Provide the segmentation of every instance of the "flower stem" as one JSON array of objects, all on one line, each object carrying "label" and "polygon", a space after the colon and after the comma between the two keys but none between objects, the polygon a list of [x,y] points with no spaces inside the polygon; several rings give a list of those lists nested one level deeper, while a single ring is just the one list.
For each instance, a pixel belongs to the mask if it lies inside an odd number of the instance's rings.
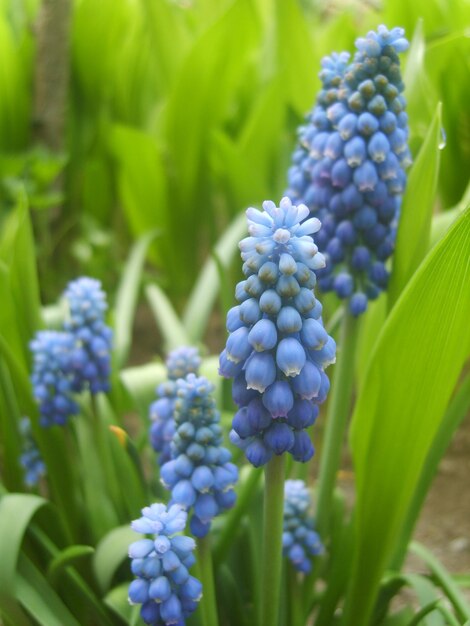
[{"label": "flower stem", "polygon": [[261,626],[276,626],[279,618],[279,608],[282,562],[282,545],[285,463],[285,455],[280,455],[272,458],[267,465],[265,471],[264,527],[264,537],[262,572]]},{"label": "flower stem", "polygon": [[209,534],[206,537],[198,539],[197,545],[199,573],[203,587],[203,595],[201,601],[201,606],[204,626],[218,626],[218,619],[214,581],[211,548]]},{"label": "flower stem", "polygon": [[321,538],[326,542],[330,521],[331,507],[337,472],[339,467],[353,388],[354,376],[354,362],[358,332],[358,320],[345,310],[340,333],[340,351],[333,380],[332,391],[329,403],[320,463],[319,480],[317,499],[317,525]]}]

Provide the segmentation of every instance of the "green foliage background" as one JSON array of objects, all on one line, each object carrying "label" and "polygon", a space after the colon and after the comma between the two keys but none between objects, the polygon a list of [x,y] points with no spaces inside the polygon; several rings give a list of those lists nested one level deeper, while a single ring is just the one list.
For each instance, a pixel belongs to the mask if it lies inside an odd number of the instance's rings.
[{"label": "green foliage background", "polygon": [[[162,496],[156,475],[148,476],[148,405],[165,373],[160,362],[130,367],[134,323],[142,288],[159,331],[161,353],[184,343],[202,344],[210,327],[215,352],[222,342],[211,314],[217,302],[221,311],[231,306],[238,273],[237,243],[245,231],[244,208],[282,196],[297,127],[313,104],[321,56],[353,47],[354,39],[379,24],[404,26],[412,47],[403,60],[414,163],[403,204],[390,290],[363,315],[355,360],[351,365],[357,395],[350,435],[358,498],[352,520],[339,494],[335,494],[328,557],[317,561],[314,574],[295,591],[284,580],[280,624],[303,626],[310,610],[316,610],[316,626],[394,626],[470,624],[470,610],[457,583],[422,546],[411,546],[430,571],[429,577],[400,572],[420,508],[445,448],[470,406],[470,378],[464,367],[470,353],[468,316],[470,308],[470,115],[470,3],[465,0],[388,0],[380,3],[267,0],[76,0],[73,5],[70,58],[56,60],[71,65],[64,153],[56,154],[33,141],[33,87],[36,56],[34,27],[39,8],[39,0],[0,0],[0,533],[5,540],[0,547],[0,612],[6,626],[138,623],[138,613],[127,605],[129,523],[140,507]],[[112,392],[93,403],[82,397],[81,415],[68,429],[40,430],[29,381],[29,341],[39,327],[60,324],[61,307],[43,307],[55,300],[69,278],[88,273],[101,279],[109,292],[115,339]],[[237,507],[213,529],[214,557],[221,624],[250,625],[260,593],[261,491],[259,471],[243,469]],[[17,425],[22,415],[28,415],[49,473],[45,497],[25,492],[19,460],[20,442]],[[224,426],[228,430],[233,408],[217,373],[217,356],[205,356],[202,373],[214,381]],[[342,313],[334,298],[325,298],[325,321],[333,334]],[[390,600],[405,585],[415,599],[396,612],[389,612]],[[109,426],[128,429],[123,446]],[[291,468],[293,475],[306,476],[308,469]],[[313,593],[315,578],[322,579],[321,592]],[[417,602],[424,614],[413,613]],[[202,623],[198,612],[191,623]]]},{"label": "green foliage background", "polygon": [[[0,7],[0,54],[2,58],[0,112],[0,173],[4,214],[21,181],[26,181],[36,211],[35,228],[39,233],[40,271],[54,273],[52,260],[71,269],[98,272],[111,283],[131,241],[151,229],[159,232],[149,251],[161,285],[180,303],[191,286],[208,251],[233,216],[248,206],[269,198],[278,200],[283,191],[296,128],[314,102],[320,58],[333,50],[353,49],[354,38],[381,23],[404,26],[413,46],[405,68],[411,127],[411,145],[416,156],[439,100],[443,103],[442,123],[449,148],[443,152],[436,205],[444,210],[458,203],[466,189],[470,159],[470,68],[470,41],[464,28],[470,23],[470,4],[464,0],[368,3],[343,1],[329,2],[258,0],[75,0],[73,10],[70,58],[56,61],[72,64],[65,153],[61,157],[38,151],[32,140],[33,83],[35,56],[34,22],[38,11],[38,0],[2,0]],[[64,193],[59,198],[50,183],[64,166]]]}]

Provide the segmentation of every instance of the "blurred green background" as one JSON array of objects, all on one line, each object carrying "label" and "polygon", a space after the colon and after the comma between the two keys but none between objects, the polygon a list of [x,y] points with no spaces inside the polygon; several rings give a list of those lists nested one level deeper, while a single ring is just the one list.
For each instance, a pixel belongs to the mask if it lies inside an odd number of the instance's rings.
[{"label": "blurred green background", "polygon": [[[0,214],[3,220],[25,189],[33,215],[43,301],[54,301],[66,281],[80,272],[98,276],[111,292],[132,242],[146,231],[157,231],[149,252],[149,271],[180,311],[189,290],[218,237],[241,210],[268,198],[279,201],[286,183],[286,174],[299,123],[312,105],[319,82],[317,77],[321,57],[333,51],[353,50],[354,39],[379,24],[404,27],[414,50],[405,56],[405,77],[411,128],[411,147],[416,156],[439,100],[443,103],[443,135],[448,147],[442,154],[436,211],[457,205],[466,191],[470,167],[470,3],[464,0],[313,1],[309,0],[55,0],[0,0]],[[37,120],[43,104],[60,114]],[[55,35],[63,28],[64,41]],[[40,16],[49,11],[49,23]],[[61,96],[60,81],[67,89]]]}]

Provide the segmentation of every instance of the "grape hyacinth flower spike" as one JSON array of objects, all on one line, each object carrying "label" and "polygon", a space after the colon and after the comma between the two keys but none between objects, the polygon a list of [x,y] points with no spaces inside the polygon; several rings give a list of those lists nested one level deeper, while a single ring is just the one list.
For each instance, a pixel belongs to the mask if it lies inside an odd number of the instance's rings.
[{"label": "grape hyacinth flower spike", "polygon": [[73,385],[76,392],[89,389],[92,394],[109,391],[110,355],[112,344],[112,330],[105,324],[104,315],[107,308],[106,296],[102,289],[100,281],[87,277],[81,277],[69,283],[64,295],[68,305],[69,315],[64,325],[65,330],[71,334],[75,341],[75,349],[73,354],[72,365],[74,376]]},{"label": "grape hyacinth flower spike", "polygon": [[288,198],[282,198],[279,208],[271,201],[264,202],[262,211],[252,208],[247,209],[248,230],[250,235],[239,243],[243,262],[243,271],[246,278],[237,285],[235,294],[239,304],[228,311],[227,320],[228,337],[225,350],[221,353],[219,371],[222,376],[233,379],[232,396],[239,409],[233,419],[231,441],[245,451],[247,458],[256,468],[265,464],[274,456],[289,452],[295,460],[305,462],[315,453],[306,429],[313,424],[318,414],[318,405],[325,400],[329,389],[329,381],[324,371],[327,366],[335,361],[335,342],[324,329],[321,317],[322,307],[313,292],[316,280],[314,271],[324,267],[325,262],[311,235],[318,232],[321,225],[318,218],[309,218],[309,210],[303,203],[295,207]]},{"label": "grape hyacinth flower spike", "polygon": [[74,389],[71,360],[75,345],[73,336],[69,333],[56,331],[39,331],[30,343],[30,347],[33,357],[33,371],[31,377],[34,397],[39,406],[40,420],[40,425],[44,427],[55,425],[65,425],[69,417],[78,414],[78,407],[72,397]]},{"label": "grape hyacinth flower spike", "polygon": [[216,408],[212,394],[214,387],[208,380],[190,373],[187,377],[176,381],[176,399],[174,405],[175,432],[172,442],[172,459],[163,465],[160,472],[162,482],[166,488],[171,490],[171,501],[193,511],[190,523],[191,532],[197,537],[204,537],[209,530],[212,519],[222,511],[235,505],[236,496],[233,488],[238,479],[238,469],[231,461],[231,453],[222,446],[222,429],[220,425],[220,415]]},{"label": "grape hyacinth flower spike", "polygon": [[293,154],[286,193],[294,203],[303,202],[324,226],[315,241],[327,259],[326,267],[318,272],[319,285],[323,292],[332,291],[349,302],[349,311],[356,317],[366,310],[368,300],[376,298],[387,286],[389,274],[385,264],[393,251],[400,205],[406,182],[405,170],[411,162],[408,140],[408,123],[398,54],[406,50],[408,43],[401,28],[388,29],[383,25],[356,40],[356,53],[351,64],[347,53],[335,54],[323,59],[320,75],[322,87],[313,110],[307,118],[306,124],[299,129],[299,142]]},{"label": "grape hyacinth flower spike", "polygon": [[141,615],[144,622],[151,626],[164,626],[169,625],[184,626],[185,620],[195,609],[202,595],[202,585],[197,579],[190,575],[188,570],[195,562],[194,554],[195,542],[192,538],[180,534],[185,528],[188,514],[178,505],[174,504],[168,508],[163,504],[154,504],[142,510],[142,517],[132,522],[131,526],[134,531],[150,536],[132,543],[129,548],[132,572],[136,577],[129,587],[129,600],[131,604],[142,604]]},{"label": "grape hyacinth flower spike", "polygon": [[31,422],[28,417],[23,417],[20,421],[19,428],[22,441],[22,451],[20,457],[20,463],[24,471],[24,482],[28,487],[32,487],[38,484],[40,478],[46,474],[46,469],[45,465],[33,436]]},{"label": "grape hyacinth flower spike", "polygon": [[312,570],[311,557],[322,553],[323,547],[319,537],[314,528],[313,519],[308,515],[311,504],[310,494],[304,481],[300,480],[286,480],[285,485],[283,536],[283,554],[290,560],[297,571],[307,574]]},{"label": "grape hyacinth flower spike", "polygon": [[150,405],[149,415],[151,422],[149,433],[151,445],[158,455],[158,463],[162,465],[171,459],[171,443],[175,430],[175,425],[173,417],[174,405],[176,398],[177,386],[176,381],[180,378],[184,378],[190,373],[198,374],[201,363],[201,359],[197,348],[184,346],[173,350],[167,357],[166,364],[168,380],[158,386],[156,391],[159,398]]}]

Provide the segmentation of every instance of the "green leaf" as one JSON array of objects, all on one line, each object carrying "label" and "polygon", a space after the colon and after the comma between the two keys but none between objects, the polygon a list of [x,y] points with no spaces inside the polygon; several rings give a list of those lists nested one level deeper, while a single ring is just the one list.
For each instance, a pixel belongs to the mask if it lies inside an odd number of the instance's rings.
[{"label": "green leaf", "polygon": [[115,319],[114,332],[114,349],[117,367],[119,369],[123,366],[128,356],[129,351],[132,339],[132,327],[137,303],[143,268],[149,244],[157,236],[157,231],[153,231],[141,237],[134,245],[125,266],[120,283],[117,290],[114,314]]},{"label": "green leaf", "polygon": [[[195,343],[201,340],[206,329],[210,313],[214,305],[220,285],[216,262],[210,258],[205,264],[189,297],[183,316],[183,323],[191,342]],[[238,243],[245,234],[247,229],[245,214],[240,214],[235,219],[216,244],[214,251],[218,258],[227,266],[233,257],[237,249]]]},{"label": "green leaf", "polygon": [[442,141],[442,134],[441,104],[439,104],[423,145],[413,166],[409,177],[401,211],[396,247],[393,260],[393,270],[388,293],[389,309],[394,304],[408,281],[428,250],[432,215],[436,191],[440,160],[440,148]]},{"label": "green leaf", "polygon": [[2,238],[0,244],[0,258],[7,262],[10,270],[12,294],[15,302],[17,319],[26,343],[38,327],[40,319],[40,308],[39,287],[37,274],[35,246],[26,193],[22,189],[16,208],[6,221],[3,227]]},{"label": "green leaf", "polygon": [[155,389],[157,385],[165,380],[167,375],[165,365],[161,363],[149,363],[144,365],[127,368],[121,371],[120,378],[124,386],[143,414],[147,414],[149,405],[155,398]]},{"label": "green leaf", "polygon": [[435,89],[426,72],[425,61],[426,44],[424,32],[423,19],[419,19],[416,25],[411,42],[410,48],[406,56],[406,63],[403,75],[403,82],[405,86],[405,94],[407,105],[407,111],[410,121],[412,138],[418,137],[422,140],[425,138],[433,116],[438,99]]},{"label": "green leaf", "polygon": [[0,425],[2,460],[2,479],[5,485],[9,489],[21,490],[23,486],[23,482],[24,474],[19,462],[19,458],[21,453],[21,442],[18,427],[21,417],[21,413],[19,408],[11,374],[7,366],[2,353],[1,348],[3,341],[0,341]]},{"label": "green leaf", "polygon": [[344,625],[368,624],[380,580],[393,552],[420,477],[422,467],[464,363],[470,353],[470,326],[467,319],[470,306],[470,210],[467,210],[438,244],[431,251],[405,290],[389,316],[378,340],[356,405],[351,430],[351,443],[356,471],[357,489],[357,505],[355,515],[355,556]]},{"label": "green leaf", "polygon": [[121,563],[127,558],[129,545],[133,542],[138,540],[139,536],[131,529],[129,525],[125,525],[116,528],[109,532],[98,544],[93,559],[93,566],[97,581],[103,593],[108,590],[111,584],[114,574]]},{"label": "green leaf", "polygon": [[432,553],[432,552],[417,542],[412,542],[411,546],[411,550],[423,560],[431,570],[434,578],[452,604],[458,616],[463,621],[470,620],[470,606],[465,599],[463,595],[447,570]]},{"label": "green leaf", "polygon": [[110,150],[118,162],[118,184],[121,201],[132,233],[138,236],[157,228],[165,235],[158,242],[158,247],[152,247],[153,253],[158,250],[157,258],[166,262],[173,259],[174,255],[170,241],[173,234],[169,225],[167,187],[166,176],[159,151],[154,138],[140,130],[129,127],[115,125],[110,134]]},{"label": "green leaf", "polygon": [[52,579],[56,579],[61,570],[77,560],[94,553],[94,549],[92,546],[84,545],[74,545],[66,548],[56,554],[49,564],[48,569],[48,574]]},{"label": "green leaf", "polygon": [[0,499],[0,534],[4,539],[0,544],[0,560],[1,564],[0,571],[0,605],[2,613],[19,626],[30,623],[25,618],[15,599],[16,592],[15,585],[18,560],[24,535],[31,520],[39,509],[48,502],[39,496],[24,494],[5,494]]},{"label": "green leaf", "polygon": [[145,290],[146,295],[154,316],[154,318],[164,339],[165,347],[165,351],[169,351],[177,347],[191,344],[191,341],[183,325],[168,298],[161,288],[154,284],[147,286]]},{"label": "green leaf", "polygon": [[54,590],[40,572],[26,556],[22,555],[19,560],[19,574],[17,578],[16,593],[16,597],[41,626],[81,626]]},{"label": "green leaf", "polygon": [[442,419],[438,430],[427,455],[421,474],[417,489],[415,491],[411,505],[409,506],[392,563],[393,569],[400,569],[406,553],[407,546],[411,538],[413,530],[439,464],[456,430],[470,409],[470,373],[465,378],[461,383],[457,392],[452,399]]}]

